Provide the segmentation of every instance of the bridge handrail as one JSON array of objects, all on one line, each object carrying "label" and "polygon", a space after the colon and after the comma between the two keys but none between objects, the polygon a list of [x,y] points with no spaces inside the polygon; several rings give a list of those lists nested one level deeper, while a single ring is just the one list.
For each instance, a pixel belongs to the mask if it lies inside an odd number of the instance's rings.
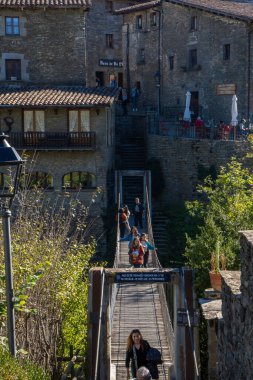
[{"label": "bridge handrail", "polygon": [[[162,315],[164,323],[165,330],[166,332],[166,336],[171,338],[168,341],[172,358],[174,364],[175,362],[175,336],[168,307],[168,304],[165,292],[165,286],[169,285],[158,284],[158,288],[162,309]],[[147,227],[149,240],[155,248],[155,243],[153,233],[151,218],[149,198],[147,188],[146,190],[146,194],[147,216]],[[157,255],[156,249],[152,254],[152,260],[154,267],[162,268],[162,266]]]}]

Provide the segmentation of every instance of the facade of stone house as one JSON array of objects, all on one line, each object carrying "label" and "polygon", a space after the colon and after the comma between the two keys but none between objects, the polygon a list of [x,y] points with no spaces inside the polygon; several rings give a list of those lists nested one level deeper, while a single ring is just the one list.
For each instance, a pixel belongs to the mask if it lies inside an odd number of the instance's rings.
[{"label": "facade of stone house", "polygon": [[9,6],[8,2],[2,2],[0,8],[0,84],[6,84],[6,82],[19,85],[21,83],[81,85],[85,85],[85,36],[84,32],[85,18],[90,5],[86,2],[82,1],[77,5],[69,1],[62,3],[57,1],[53,5],[46,1],[40,2],[40,5],[33,6],[32,2],[27,1],[23,5],[18,1]]},{"label": "facade of stone house", "polygon": [[[86,46],[86,52],[87,52],[85,60],[86,70],[86,82],[88,86],[117,86],[121,87],[125,85],[126,79],[123,73],[122,35],[122,24],[123,16],[114,16],[114,10],[130,4],[128,2],[123,0],[97,0],[91,3],[92,5],[87,15],[85,26]],[[136,3],[136,1],[132,1],[131,3]]]},{"label": "facade of stone house", "polygon": [[[67,192],[89,206],[95,190],[99,188],[103,190],[92,207],[93,216],[100,215],[107,204],[107,189],[108,175],[114,166],[114,105],[117,89],[101,87],[86,87],[86,46],[85,23],[90,3],[82,0],[77,3],[70,0],[63,2],[43,1],[35,5],[28,0],[22,4],[18,1],[12,3],[2,2],[0,8],[0,130],[9,134],[9,141],[18,150],[25,153],[31,172],[31,182],[45,188],[49,197],[53,198]],[[0,186],[4,186],[6,178],[5,173],[0,173]]]},{"label": "facade of stone house", "polygon": [[221,0],[207,1],[169,0],[164,2],[154,1],[128,7],[115,11],[115,14],[123,15],[123,29],[122,33],[124,78],[129,77],[130,87],[137,81],[142,91],[141,99],[144,105],[151,106],[159,110],[161,114],[173,120],[177,120],[184,111],[186,92],[191,91],[191,109],[194,117],[202,116],[206,121],[212,119],[216,122],[223,120],[228,123],[231,121],[231,109],[232,95],[236,94],[238,98],[238,104],[239,118],[252,118],[253,111],[252,96],[252,74],[253,69],[252,60],[252,34],[253,8],[252,4]]},{"label": "facade of stone house", "polygon": [[[106,207],[107,197],[107,180],[108,172],[114,167],[114,99],[117,89],[105,88],[90,88],[70,86],[35,86],[26,86],[18,88],[0,87],[0,109],[1,131],[9,134],[9,142],[17,149],[25,154],[28,159],[33,160],[32,169],[30,175],[32,179],[32,185],[37,184],[47,190],[49,194],[53,192],[58,194],[66,191],[76,196],[78,191],[78,198],[85,203],[89,204],[96,189],[101,188],[102,192],[99,199],[99,207]],[[4,186],[4,173],[1,173],[1,185]]]}]

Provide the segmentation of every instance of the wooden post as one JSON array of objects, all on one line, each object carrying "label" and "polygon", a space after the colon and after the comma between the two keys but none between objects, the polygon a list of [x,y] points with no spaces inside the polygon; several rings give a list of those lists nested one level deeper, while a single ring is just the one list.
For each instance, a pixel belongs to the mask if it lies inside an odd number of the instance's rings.
[{"label": "wooden post", "polygon": [[[194,339],[193,328],[190,329],[187,325],[185,328],[185,346],[186,368],[186,380],[195,380],[195,369],[194,365],[193,348],[191,343],[190,332],[192,335],[192,339]],[[187,302],[188,308],[190,315],[193,315],[193,285],[192,270],[184,270],[184,281],[185,295]]]},{"label": "wooden post", "polygon": [[89,273],[89,281],[88,304],[88,380],[92,380],[94,379],[96,359],[97,346],[98,332],[99,314],[100,310],[101,290],[103,268],[92,268]]}]

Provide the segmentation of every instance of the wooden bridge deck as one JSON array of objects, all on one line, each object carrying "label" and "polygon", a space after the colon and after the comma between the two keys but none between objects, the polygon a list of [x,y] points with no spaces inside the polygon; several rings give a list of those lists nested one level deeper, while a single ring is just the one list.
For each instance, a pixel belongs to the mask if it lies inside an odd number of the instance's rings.
[{"label": "wooden bridge deck", "polygon": [[[127,337],[132,329],[136,328],[140,329],[144,339],[148,341],[150,345],[158,349],[162,352],[163,364],[159,366],[159,380],[169,380],[169,367],[172,362],[170,351],[165,331],[158,289],[159,284],[144,284],[134,283],[132,284],[118,284],[118,290],[113,318],[111,345],[111,362],[115,374],[111,376],[111,379],[119,380],[126,379],[125,358]],[[120,251],[118,267],[125,268],[131,266],[128,262],[128,242],[120,242],[121,247]]]}]

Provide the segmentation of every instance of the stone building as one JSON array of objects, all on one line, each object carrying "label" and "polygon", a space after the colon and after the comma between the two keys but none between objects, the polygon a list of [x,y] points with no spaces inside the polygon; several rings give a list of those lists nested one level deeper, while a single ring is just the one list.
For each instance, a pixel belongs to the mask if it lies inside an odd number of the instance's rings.
[{"label": "stone building", "polygon": [[191,92],[191,104],[190,108],[194,117],[201,115],[206,121],[212,119],[216,122],[223,120],[229,123],[231,119],[231,107],[232,95],[236,93],[238,100],[239,117],[252,118],[253,112],[253,85],[252,79],[253,69],[252,58],[253,52],[252,39],[253,3],[216,0],[210,1],[196,0],[192,1],[184,0],[169,0],[162,2],[156,0],[123,8],[114,12],[118,15],[123,15],[123,29],[122,33],[124,77],[131,87],[136,81],[141,88],[143,105],[156,107],[162,115],[170,120],[176,120],[181,117],[185,106],[185,98],[187,90]]},{"label": "stone building", "polygon": [[253,306],[252,297],[252,273],[253,235],[253,231],[242,231],[240,240],[241,248],[241,271],[222,271],[222,291],[219,295],[221,299],[214,299],[214,292],[217,298],[218,293],[208,290],[206,293],[209,299],[202,299],[201,304],[204,316],[208,323],[208,351],[209,355],[208,372],[208,379],[213,380],[221,380],[234,379],[238,380],[251,379],[253,371],[252,352],[252,333],[253,325],[252,310]]},{"label": "stone building", "polygon": [[[47,189],[48,195],[60,194],[67,190],[71,195],[76,196],[86,204],[90,204],[94,191],[100,187],[103,191],[92,208],[95,216],[101,215],[101,209],[107,206],[107,186],[108,176],[114,166],[114,105],[117,92],[117,88],[95,87],[86,87],[86,46],[85,23],[90,5],[88,1],[82,0],[77,3],[70,0],[52,2],[43,0],[35,5],[30,0],[23,2],[15,1],[10,4],[4,1],[0,6],[0,126],[2,132],[6,132],[10,135],[9,139],[15,148],[26,153],[29,163],[36,157],[32,165],[31,181]],[[5,173],[0,173],[0,186],[3,186],[6,178]]]}]

